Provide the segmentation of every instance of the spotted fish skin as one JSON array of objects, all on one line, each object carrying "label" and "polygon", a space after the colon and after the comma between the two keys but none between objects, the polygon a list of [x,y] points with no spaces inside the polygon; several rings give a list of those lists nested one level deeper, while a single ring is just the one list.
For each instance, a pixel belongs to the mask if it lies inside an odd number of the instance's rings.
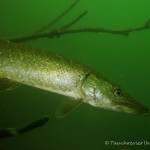
[{"label": "spotted fish skin", "polygon": [[8,41],[0,40],[0,79],[11,80],[13,85],[13,82],[18,83],[24,84],[42,89],[71,97],[74,99],[79,100],[79,99],[93,106],[101,108],[111,109],[117,111],[121,111],[132,114],[149,114],[149,110],[145,107],[131,98],[128,94],[105,78],[101,74],[90,68],[85,65],[79,63],[67,58],[63,56],[58,55],[54,53],[21,44],[15,43]]},{"label": "spotted fish skin", "polygon": [[71,60],[65,57],[46,51],[40,49],[34,48],[20,44],[13,43],[9,41],[1,41],[0,44],[0,75],[3,77],[8,77],[6,78],[11,79],[14,81],[32,86],[39,88],[69,96],[76,98],[81,98],[81,83],[89,69],[85,66],[78,63],[75,63]]}]

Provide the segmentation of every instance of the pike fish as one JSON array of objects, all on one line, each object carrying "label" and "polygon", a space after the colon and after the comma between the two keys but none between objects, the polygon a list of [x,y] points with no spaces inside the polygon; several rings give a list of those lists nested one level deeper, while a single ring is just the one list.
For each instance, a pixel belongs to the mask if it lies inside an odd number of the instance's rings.
[{"label": "pike fish", "polygon": [[134,100],[122,89],[111,82],[99,73],[87,66],[79,63],[60,55],[50,52],[21,44],[15,43],[8,41],[4,40],[0,40],[0,91],[9,90],[14,88],[19,84],[23,84],[31,86],[52,92],[54,92],[71,98],[70,102],[66,105],[59,111],[58,116],[63,117],[75,108],[82,102],[84,102],[96,107],[110,109],[116,111],[120,111],[131,114],[148,115],[150,114],[150,110],[138,102]]}]

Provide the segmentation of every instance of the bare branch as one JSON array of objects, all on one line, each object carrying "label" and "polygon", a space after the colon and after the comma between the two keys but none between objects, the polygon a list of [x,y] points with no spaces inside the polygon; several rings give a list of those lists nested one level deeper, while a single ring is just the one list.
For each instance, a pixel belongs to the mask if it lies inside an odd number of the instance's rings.
[{"label": "bare branch", "polygon": [[77,4],[80,0],[75,0],[74,3],[73,3],[63,12],[57,17],[48,24],[36,31],[35,32],[34,34],[42,33],[43,31],[49,28],[61,19],[69,12],[72,10],[70,9],[73,9]]},{"label": "bare branch", "polygon": [[125,36],[130,36],[128,35],[132,32],[139,31],[147,29],[150,29],[150,28],[144,27],[146,26],[143,26],[135,28],[131,28],[120,30],[111,29],[103,28],[85,28],[75,29],[61,30],[63,31],[59,30],[61,31],[57,30],[59,31],[56,30],[55,35],[56,37],[60,37],[61,35],[70,34],[77,33],[86,32],[101,33],[99,32],[104,33],[117,34]]},{"label": "bare branch", "polygon": [[88,13],[88,11],[84,11],[83,13],[79,15],[79,16],[69,23],[61,27],[60,30],[64,30],[68,28],[77,22],[82,18]]},{"label": "bare branch", "polygon": [[129,36],[130,33],[138,31],[142,31],[148,29],[149,31],[150,27],[150,19],[148,19],[145,24],[146,25],[138,27],[125,29],[119,30],[103,28],[88,28],[72,29],[65,29],[65,30],[60,28],[47,33],[43,33],[34,35],[31,35],[23,37],[12,39],[10,39],[10,41],[15,42],[24,42],[37,39],[42,38],[48,38],[52,39],[56,37],[58,38],[59,37],[63,35],[77,33],[91,32],[94,33],[103,33],[116,34],[124,36]]},{"label": "bare branch", "polygon": [[36,128],[41,127],[47,123],[49,119],[49,118],[48,116],[44,116],[30,123],[24,125],[20,127],[10,128],[0,128],[0,139],[6,138],[14,136],[18,136],[22,134],[30,131]]}]

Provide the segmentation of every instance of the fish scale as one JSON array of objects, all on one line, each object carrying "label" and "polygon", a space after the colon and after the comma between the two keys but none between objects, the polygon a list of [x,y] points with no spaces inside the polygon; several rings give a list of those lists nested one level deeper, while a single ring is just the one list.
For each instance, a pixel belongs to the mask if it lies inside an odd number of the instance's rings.
[{"label": "fish scale", "polygon": [[110,109],[116,111],[120,111],[132,114],[140,114],[149,116],[149,109],[144,106],[136,101],[123,90],[119,87],[108,80],[96,71],[90,68],[85,65],[81,64],[63,56],[50,52],[36,48],[32,48],[32,47],[21,44],[15,43],[8,41],[0,40],[0,91],[7,89],[12,89],[13,85],[17,86],[16,85],[17,83],[29,85],[35,87],[67,96],[75,100],[69,104],[70,106],[64,108],[58,115],[63,116],[72,110],[78,105],[82,102],[84,102],[96,107],[101,108]]},{"label": "fish scale", "polygon": [[88,68],[78,63],[75,63],[71,60],[59,55],[57,55],[53,53],[38,49],[30,47],[25,46],[22,44],[18,44],[7,41],[1,41],[0,46],[0,66],[1,66],[0,70],[1,76],[3,76],[13,80],[14,81],[43,89],[50,91],[51,91],[76,98],[77,98],[81,97],[80,88],[80,81],[86,73],[88,69]]}]

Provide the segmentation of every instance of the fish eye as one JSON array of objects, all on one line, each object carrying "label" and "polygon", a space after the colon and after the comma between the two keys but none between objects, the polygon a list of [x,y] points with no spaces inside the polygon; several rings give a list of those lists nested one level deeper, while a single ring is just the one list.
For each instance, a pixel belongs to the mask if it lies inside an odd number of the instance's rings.
[{"label": "fish eye", "polygon": [[113,92],[114,96],[117,97],[122,97],[123,96],[123,92],[118,88],[115,88]]}]

